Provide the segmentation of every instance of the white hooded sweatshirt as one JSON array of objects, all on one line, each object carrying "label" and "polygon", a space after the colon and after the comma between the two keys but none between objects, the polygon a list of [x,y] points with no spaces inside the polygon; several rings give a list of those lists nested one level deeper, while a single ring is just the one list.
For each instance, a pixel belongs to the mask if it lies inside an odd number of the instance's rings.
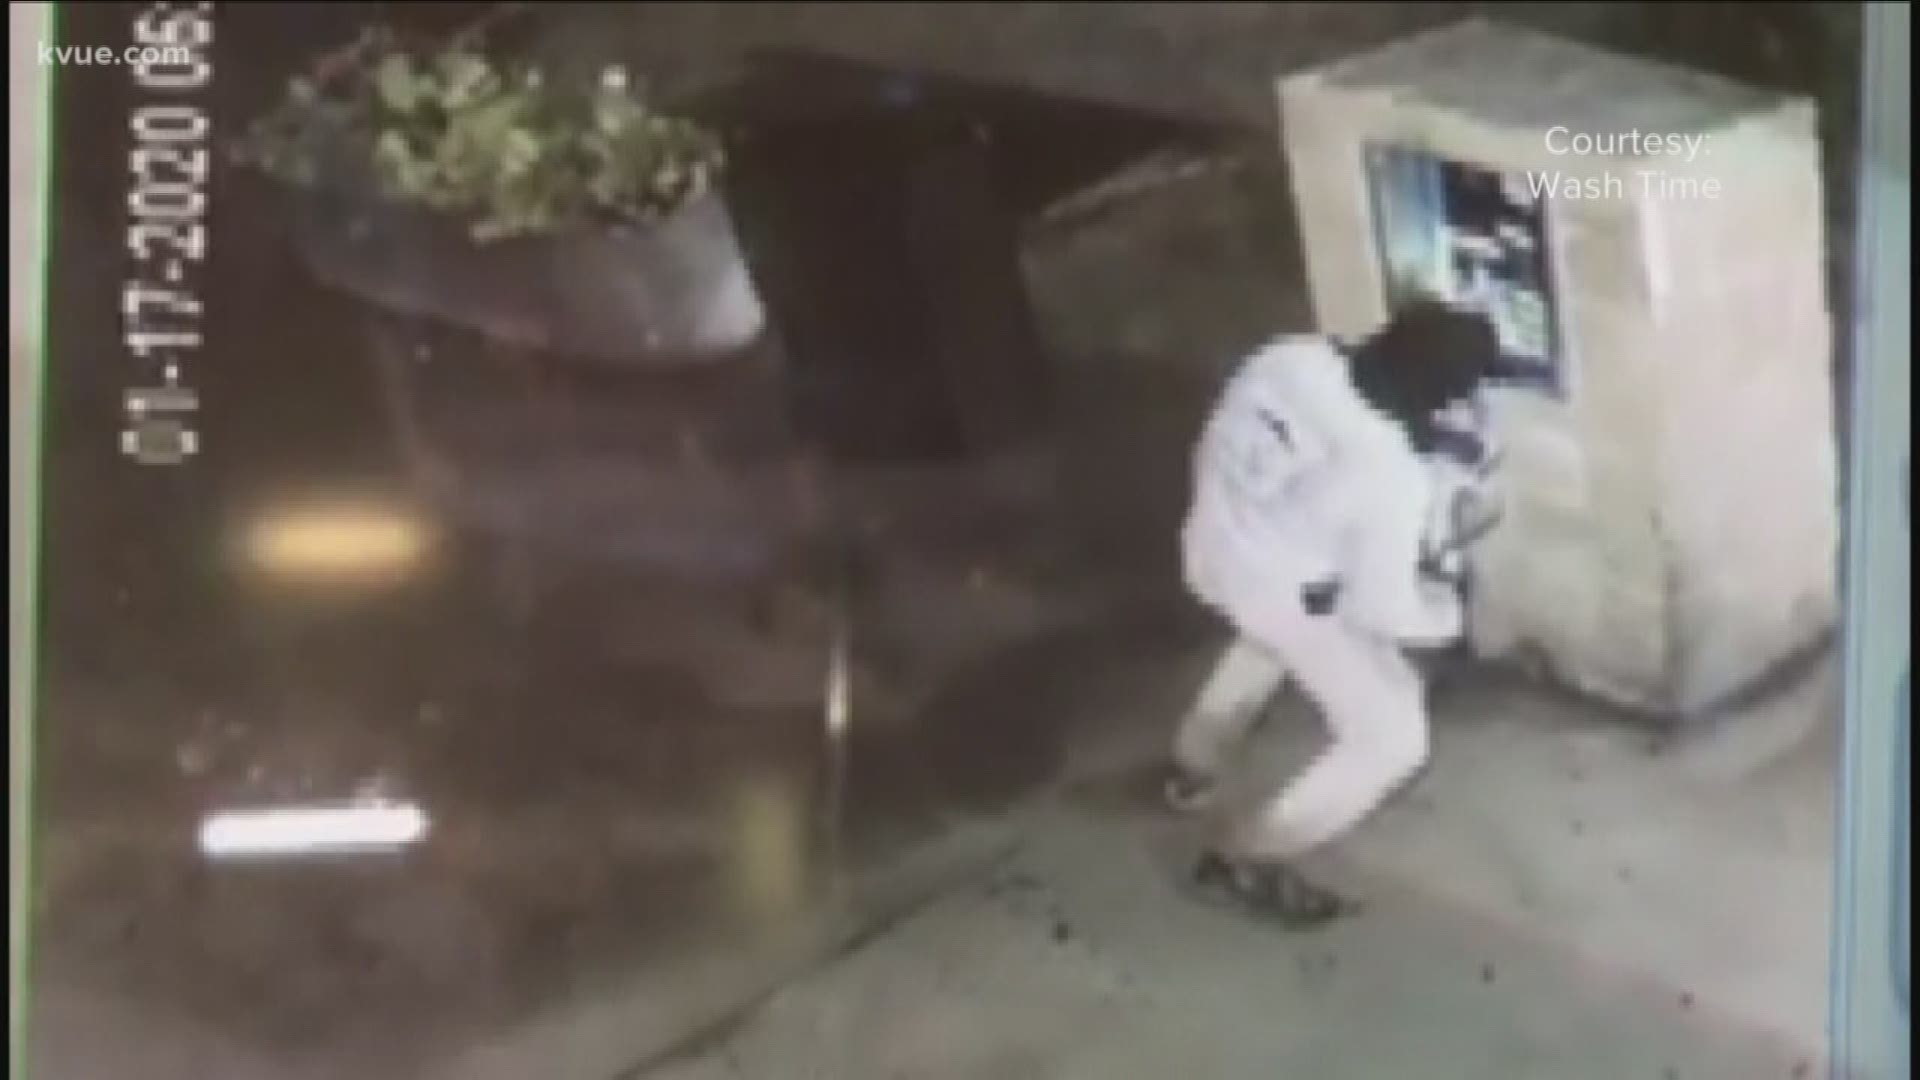
[{"label": "white hooded sweatshirt", "polygon": [[1256,641],[1272,638],[1261,631],[1303,616],[1303,591],[1314,585],[1338,585],[1332,617],[1360,631],[1405,645],[1445,645],[1464,633],[1462,603],[1456,590],[1421,573],[1421,561],[1443,492],[1438,469],[1416,452],[1401,425],[1366,402],[1352,385],[1347,360],[1326,339],[1297,335],[1275,341],[1245,361],[1226,386],[1201,436],[1194,463],[1193,500],[1182,535],[1186,580],[1194,595]]}]

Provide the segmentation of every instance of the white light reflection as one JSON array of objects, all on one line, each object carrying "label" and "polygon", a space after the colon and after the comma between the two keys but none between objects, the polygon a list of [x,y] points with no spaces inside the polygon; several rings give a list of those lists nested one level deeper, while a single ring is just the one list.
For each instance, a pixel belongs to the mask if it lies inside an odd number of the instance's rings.
[{"label": "white light reflection", "polygon": [[425,811],[411,803],[381,803],[332,806],[297,806],[233,810],[214,813],[202,821],[198,841],[203,854],[214,859],[375,852],[401,848],[424,839],[430,828]]},{"label": "white light reflection", "polygon": [[841,839],[843,835],[850,727],[852,720],[852,680],[851,637],[848,599],[843,585],[835,598],[836,607],[824,700],[827,761],[825,820],[826,861],[831,889],[837,894],[843,889]]},{"label": "white light reflection", "polygon": [[847,635],[843,620],[837,620],[832,639],[825,696],[825,717],[828,737],[836,745],[845,739],[851,718],[851,676]]}]

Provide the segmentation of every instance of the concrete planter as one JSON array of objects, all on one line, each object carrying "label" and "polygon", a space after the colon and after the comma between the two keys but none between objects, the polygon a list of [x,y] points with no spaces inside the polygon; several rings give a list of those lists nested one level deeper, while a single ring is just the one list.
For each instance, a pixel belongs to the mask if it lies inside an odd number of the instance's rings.
[{"label": "concrete planter", "polygon": [[592,565],[661,581],[747,586],[774,573],[800,524],[778,372],[766,362],[765,319],[722,199],[711,196],[650,229],[610,228],[478,244],[459,220],[342,189],[285,191],[294,248],[320,283],[370,304],[370,345],[389,423],[416,488],[448,520],[495,543],[506,555],[502,583],[516,605],[534,604],[573,573]]},{"label": "concrete planter", "polygon": [[648,369],[715,363],[752,346],[766,322],[722,199],[709,196],[654,227],[600,229],[482,244],[471,239],[463,221],[361,195],[305,190],[293,194],[291,204],[297,250],[319,279],[333,287],[403,313],[435,319],[515,345],[584,360]]}]

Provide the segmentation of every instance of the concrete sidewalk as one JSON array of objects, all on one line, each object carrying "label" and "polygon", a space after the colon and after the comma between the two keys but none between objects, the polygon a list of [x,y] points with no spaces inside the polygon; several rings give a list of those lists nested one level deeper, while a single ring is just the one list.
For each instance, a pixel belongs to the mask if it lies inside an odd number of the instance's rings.
[{"label": "concrete sidewalk", "polygon": [[[781,941],[714,940],[653,961],[626,983],[493,1033],[434,1065],[433,1076],[609,1080],[1166,1080],[1454,1080],[1789,1080],[1824,1075],[1832,743],[1832,670],[1696,742],[1654,753],[1648,736],[1586,706],[1526,686],[1486,680],[1441,695],[1434,767],[1319,872],[1364,903],[1360,915],[1319,934],[1293,935],[1192,903],[1177,889],[1197,837],[1159,807],[1150,768],[1195,652],[1115,648],[1111,665],[1078,674],[1048,705],[1072,745],[1064,785],[1041,799],[904,852],[842,917]],[[206,1030],[43,986],[40,1061],[48,1076],[126,1076],[137,1048],[141,1076],[321,1077]],[[1317,736],[1302,703],[1277,706],[1246,781],[1295,763]]]},{"label": "concrete sidewalk", "polygon": [[[1075,787],[1022,823],[1023,846],[1005,863],[849,956],[774,995],[722,1039],[644,1075],[655,1080],[864,1078],[1121,1080],[1310,1078],[1528,1080],[1811,1077],[1824,1069],[1831,770],[1826,671],[1755,716],[1699,744],[1654,756],[1644,735],[1576,704],[1510,684],[1470,687],[1446,702],[1433,770],[1323,871],[1365,901],[1363,914],[1324,933],[1295,936],[1189,903],[1175,888],[1192,842],[1124,772]],[[1270,764],[1298,755],[1310,731],[1298,709],[1283,709],[1267,747]]]}]

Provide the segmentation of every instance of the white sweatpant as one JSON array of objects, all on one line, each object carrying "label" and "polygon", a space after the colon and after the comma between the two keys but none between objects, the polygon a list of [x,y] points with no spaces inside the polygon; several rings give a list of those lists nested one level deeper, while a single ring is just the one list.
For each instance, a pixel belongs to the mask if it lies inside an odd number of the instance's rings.
[{"label": "white sweatpant", "polygon": [[1236,856],[1288,860],[1338,839],[1365,819],[1425,765],[1429,749],[1424,680],[1398,647],[1343,620],[1337,610],[1326,615],[1274,612],[1257,631],[1235,640],[1217,663],[1179,729],[1174,745],[1175,760],[1186,770],[1209,778],[1218,772],[1282,682],[1292,677],[1322,714],[1332,741],[1309,766],[1272,797],[1229,840]]}]

